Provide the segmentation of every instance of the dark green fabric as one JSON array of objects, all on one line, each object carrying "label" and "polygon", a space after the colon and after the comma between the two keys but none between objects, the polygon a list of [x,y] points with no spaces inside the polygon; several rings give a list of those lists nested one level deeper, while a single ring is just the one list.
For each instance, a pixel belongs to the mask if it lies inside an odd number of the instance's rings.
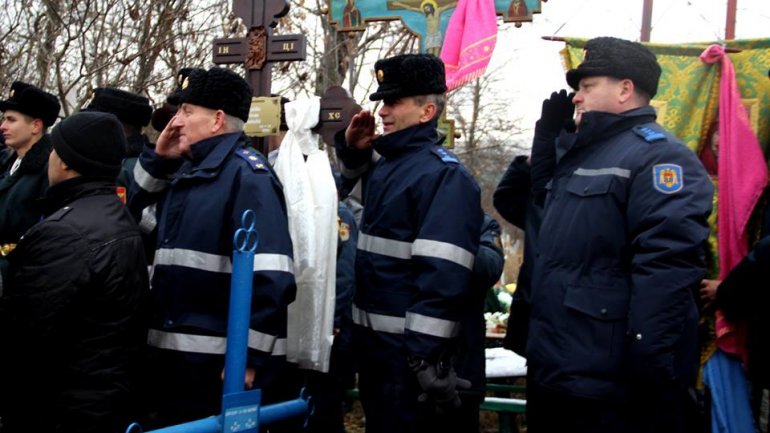
[{"label": "dark green fabric", "polygon": [[[16,172],[10,176],[10,169],[16,159],[14,150],[8,148],[3,150],[0,159],[0,245],[18,242],[21,237],[28,229],[41,220],[42,214],[38,200],[43,197],[48,186],[47,168],[51,145],[48,135],[44,135],[37,143],[32,146],[25,156]],[[0,277],[6,277],[7,263],[5,257],[0,257]]]}]

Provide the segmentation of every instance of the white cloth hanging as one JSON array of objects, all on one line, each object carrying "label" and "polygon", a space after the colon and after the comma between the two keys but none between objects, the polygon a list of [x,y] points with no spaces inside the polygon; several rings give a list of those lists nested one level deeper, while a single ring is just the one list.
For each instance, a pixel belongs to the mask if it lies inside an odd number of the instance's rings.
[{"label": "white cloth hanging", "polygon": [[319,136],[309,130],[319,122],[320,98],[314,97],[308,100],[299,100],[285,104],[286,119],[289,130],[281,144],[274,167],[283,186],[288,212],[290,234],[293,244],[295,278],[297,285],[297,299],[289,306],[287,344],[287,359],[298,364],[302,368],[328,372],[333,336],[333,325],[335,300],[337,235],[337,192],[327,153],[318,148]]}]

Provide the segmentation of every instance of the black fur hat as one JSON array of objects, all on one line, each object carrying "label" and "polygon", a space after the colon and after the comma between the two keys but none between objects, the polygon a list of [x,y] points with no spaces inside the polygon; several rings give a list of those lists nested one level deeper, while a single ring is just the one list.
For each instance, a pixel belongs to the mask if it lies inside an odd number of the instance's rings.
[{"label": "black fur hat", "polygon": [[154,129],[159,132],[162,132],[178,110],[177,106],[165,102],[159,107],[154,110],[152,114],[151,120],[151,124]]},{"label": "black fur hat", "polygon": [[661,73],[661,69],[654,54],[646,47],[639,43],[612,37],[598,37],[586,42],[584,60],[577,68],[569,70],[566,75],[567,82],[572,88],[577,90],[581,79],[586,77],[597,76],[607,76],[622,79],[630,79],[636,87],[644,91],[652,98],[657,93],[658,83]]},{"label": "black fur hat", "polygon": [[60,110],[60,105],[58,100],[54,95],[29,84],[20,81],[12,82],[9,98],[0,102],[0,111],[14,110],[32,117],[41,119],[46,127],[50,127],[55,122]]},{"label": "black fur hat", "polygon": [[379,60],[375,63],[375,70],[378,83],[378,88],[376,92],[370,95],[370,100],[394,99],[409,96],[436,94],[443,94],[447,90],[444,64],[438,57],[428,54],[405,54]]},{"label": "black fur hat", "polygon": [[213,67],[207,71],[202,69],[193,69],[187,77],[183,78],[180,89],[168,97],[168,102],[173,105],[180,105],[185,102],[217,110],[221,109],[228,114],[247,122],[252,96],[252,90],[246,80],[234,72],[223,68]]},{"label": "black fur hat", "polygon": [[83,111],[96,111],[114,114],[121,122],[140,128],[149,124],[152,113],[152,108],[149,103],[149,99],[145,97],[119,89],[111,88],[96,88],[93,99]]}]

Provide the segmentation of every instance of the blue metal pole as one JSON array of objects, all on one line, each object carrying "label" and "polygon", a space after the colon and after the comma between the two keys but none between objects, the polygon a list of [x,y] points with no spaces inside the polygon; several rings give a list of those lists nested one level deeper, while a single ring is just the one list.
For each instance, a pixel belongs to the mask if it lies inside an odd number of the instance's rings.
[{"label": "blue metal pole", "polygon": [[[309,397],[303,392],[300,398],[268,406],[259,406],[260,390],[244,392],[244,379],[246,367],[253,279],[253,265],[255,252],[258,244],[258,234],[254,228],[256,217],[254,211],[246,210],[242,217],[242,228],[237,229],[234,238],[233,267],[229,311],[223,393],[225,402],[232,396],[235,400],[229,403],[237,404],[234,414],[230,413],[155,430],[152,433],[220,433],[228,422],[241,422],[239,410],[245,410],[246,415],[253,410],[256,417],[247,420],[254,423],[256,429],[260,425],[269,425],[283,420],[307,415],[309,411]],[[125,433],[141,433],[143,429],[137,424],[131,424]],[[227,413],[228,406],[222,409]]]},{"label": "blue metal pole", "polygon": [[223,390],[224,394],[229,394],[243,391],[247,356],[248,338],[252,292],[254,252],[249,251],[233,251],[233,269],[230,300],[225,367]]},{"label": "blue metal pole", "polygon": [[259,413],[260,425],[270,425],[276,422],[302,416],[307,416],[309,408],[308,401],[307,399],[299,398],[297,399],[288,401],[267,406],[261,406]]},{"label": "blue metal pole", "polygon": [[[218,433],[222,431],[221,420],[220,415],[185,423],[146,432],[147,433]],[[126,433],[135,433],[135,430],[128,429]],[[138,433],[141,433],[141,428]]]},{"label": "blue metal pole", "polygon": [[233,265],[229,306],[229,311],[223,393],[225,395],[244,391],[244,379],[246,366],[253,280],[253,269],[254,255],[258,242],[258,233],[254,230],[256,215],[252,210],[246,210],[242,217],[242,228],[236,230],[234,238]]}]

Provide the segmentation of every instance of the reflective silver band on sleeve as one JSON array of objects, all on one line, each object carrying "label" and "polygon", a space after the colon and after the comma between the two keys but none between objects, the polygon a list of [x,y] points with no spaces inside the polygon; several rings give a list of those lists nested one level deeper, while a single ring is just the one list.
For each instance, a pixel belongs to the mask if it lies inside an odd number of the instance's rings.
[{"label": "reflective silver band on sleeve", "polygon": [[155,229],[157,225],[156,212],[156,204],[152,204],[142,210],[142,214],[141,219],[138,225],[142,233],[147,234],[151,233]]},{"label": "reflective silver band on sleeve", "polygon": [[286,255],[274,254],[256,254],[254,257],[254,272],[265,271],[274,271],[285,272],[293,274],[294,273],[293,262],[292,258]]},{"label": "reflective silver band on sleeve", "polygon": [[352,307],[352,314],[354,323],[360,326],[369,328],[375,331],[399,334],[403,334],[405,327],[405,318],[374,313],[367,312],[367,311],[358,309],[354,304]]},{"label": "reflective silver band on sleeve", "polygon": [[134,167],[133,173],[136,183],[144,190],[152,193],[162,191],[169,185],[169,181],[167,180],[155,178],[142,167],[141,162],[137,162]]},{"label": "reflective silver band on sleeve", "polygon": [[425,239],[417,239],[412,245],[411,252],[413,256],[424,256],[442,259],[453,262],[466,268],[472,270],[475,258],[469,251],[456,245],[450,243]]},{"label": "reflective silver band on sleeve", "polygon": [[630,178],[630,170],[617,167],[608,167],[610,168],[591,169],[579,168],[575,170],[573,174],[580,176],[594,176],[613,175],[625,178]]},{"label": "reflective silver band on sleeve", "polygon": [[[226,351],[227,337],[197,335],[162,331],[151,328],[148,332],[147,344],[151,346],[163,349],[194,353],[217,354],[224,354]],[[274,336],[250,329],[248,337],[248,347],[255,350],[277,356],[285,355],[286,345],[286,339],[278,339]],[[284,353],[277,353],[282,350]]]},{"label": "reflective silver band on sleeve", "polygon": [[360,232],[358,240],[358,249],[369,252],[397,258],[406,259],[411,258],[412,244],[408,242],[399,241],[370,235]]},{"label": "reflective silver band on sleeve", "polygon": [[151,346],[163,349],[195,353],[218,354],[224,354],[226,350],[226,337],[208,336],[168,332],[153,329],[149,329],[147,343]]},{"label": "reflective silver band on sleeve", "polygon": [[423,315],[411,312],[407,312],[406,317],[406,324],[405,328],[415,332],[443,338],[451,338],[457,336],[460,330],[460,323],[456,321],[452,321]]},{"label": "reflective silver band on sleeve", "polygon": [[248,342],[248,347],[262,352],[271,353],[273,352],[276,341],[276,336],[271,335],[256,331],[252,329],[249,329]]},{"label": "reflective silver band on sleeve", "polygon": [[279,338],[275,340],[275,344],[272,351],[271,355],[274,356],[286,356],[287,352],[287,342],[286,338]]},{"label": "reflective silver band on sleeve", "polygon": [[156,266],[161,265],[178,266],[213,272],[226,273],[232,273],[232,266],[230,257],[211,254],[193,250],[183,249],[157,249],[155,255],[155,259],[154,263]]}]

